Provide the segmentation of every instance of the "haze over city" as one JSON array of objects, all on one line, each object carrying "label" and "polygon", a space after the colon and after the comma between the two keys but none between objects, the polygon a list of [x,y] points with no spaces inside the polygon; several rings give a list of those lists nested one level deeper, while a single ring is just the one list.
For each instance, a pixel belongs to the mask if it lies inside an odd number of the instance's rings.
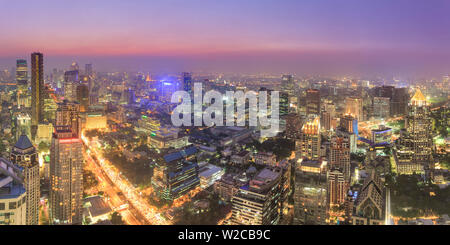
[{"label": "haze over city", "polygon": [[443,0],[430,1],[408,0],[355,1],[318,0],[296,1],[255,0],[239,1],[167,0],[145,1],[141,0],[129,1],[72,1],[68,4],[62,1],[44,0],[24,3],[19,1],[1,1],[3,11],[0,16],[0,67],[10,68],[10,60],[24,56],[33,51],[45,52],[48,67],[64,68],[62,64],[77,61],[81,63],[95,63],[99,71],[112,69],[129,70],[177,71],[182,70],[232,72],[287,72],[329,74],[442,75],[450,65],[450,16],[448,12],[450,2]]}]

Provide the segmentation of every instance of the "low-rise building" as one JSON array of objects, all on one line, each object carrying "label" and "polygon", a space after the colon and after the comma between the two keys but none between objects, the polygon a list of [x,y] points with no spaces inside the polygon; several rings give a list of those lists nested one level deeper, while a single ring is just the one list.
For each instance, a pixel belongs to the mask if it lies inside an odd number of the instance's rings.
[{"label": "low-rise building", "polygon": [[21,175],[21,170],[12,163],[4,158],[0,158],[0,225],[26,225],[26,192],[23,179]]}]

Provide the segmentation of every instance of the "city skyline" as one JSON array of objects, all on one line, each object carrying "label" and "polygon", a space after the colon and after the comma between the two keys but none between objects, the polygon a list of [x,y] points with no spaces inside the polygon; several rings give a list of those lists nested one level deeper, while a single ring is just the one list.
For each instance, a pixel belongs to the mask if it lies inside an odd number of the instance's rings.
[{"label": "city skyline", "polygon": [[70,63],[75,60],[81,63],[96,63],[99,70],[146,70],[150,69],[168,71],[194,70],[214,71],[259,72],[263,71],[337,74],[346,73],[364,74],[368,73],[443,74],[450,63],[450,49],[447,44],[450,40],[450,32],[446,27],[450,22],[450,17],[444,11],[450,7],[447,1],[434,1],[428,4],[421,1],[379,1],[368,3],[357,1],[243,1],[212,2],[208,1],[174,1],[143,1],[121,2],[117,1],[73,2],[70,9],[55,1],[43,1],[26,3],[5,2],[7,11],[0,16],[0,24],[5,33],[0,40],[0,67],[9,68],[12,59],[27,57],[28,53],[38,51],[46,54],[47,67],[63,68],[62,63]]},{"label": "city skyline", "polygon": [[[165,240],[278,240],[277,236],[302,236],[313,225],[348,227],[366,225],[450,225],[450,129],[448,117],[450,110],[450,30],[450,1],[388,0],[367,1],[345,0],[235,0],[221,1],[201,0],[67,1],[43,0],[37,1],[1,3],[0,26],[0,225],[121,225],[156,225],[148,230],[150,237],[161,234]],[[192,225],[221,226],[216,228],[190,230]],[[172,227],[161,233],[160,225]],[[231,225],[253,225],[249,229]],[[322,235],[327,229],[318,228]]]}]

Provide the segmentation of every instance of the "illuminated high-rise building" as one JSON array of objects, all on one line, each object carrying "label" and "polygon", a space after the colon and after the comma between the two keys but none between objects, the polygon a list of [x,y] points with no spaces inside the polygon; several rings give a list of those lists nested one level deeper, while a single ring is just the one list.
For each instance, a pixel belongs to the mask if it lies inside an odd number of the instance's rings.
[{"label": "illuminated high-rise building", "polygon": [[82,175],[83,162],[82,147],[82,143],[80,137],[74,137],[70,126],[57,126],[53,135],[50,153],[50,196],[49,200],[50,204],[50,219],[52,224],[81,224],[82,220],[82,197],[83,193],[82,186],[83,182]]},{"label": "illuminated high-rise building", "polygon": [[295,181],[294,204],[294,225],[321,225],[326,224],[327,214],[327,170],[325,161],[317,160],[309,160],[299,159],[295,167]]},{"label": "illuminated high-rise building", "polygon": [[289,112],[290,105],[289,102],[289,94],[286,92],[281,92],[279,95],[279,117],[287,115]]},{"label": "illuminated high-rise building", "polygon": [[38,157],[36,149],[26,135],[21,135],[17,142],[12,149],[10,156],[11,162],[22,169],[22,173],[24,180],[24,184],[26,191],[26,225],[38,225],[39,219],[40,184],[39,167]]},{"label": "illuminated high-rise building", "polygon": [[373,100],[373,116],[378,119],[386,119],[391,115],[390,110],[391,103],[390,102],[390,98],[386,97],[374,97]]},{"label": "illuminated high-rise building", "polygon": [[320,119],[319,115],[314,117],[310,117],[306,123],[302,127],[299,140],[296,141],[298,152],[300,157],[305,158],[312,160],[318,160],[320,157],[321,140],[320,131]]},{"label": "illuminated high-rise building", "polygon": [[346,131],[355,134],[357,137],[358,135],[358,120],[353,116],[349,114],[347,114],[340,118],[340,122],[339,126],[345,130]]},{"label": "illuminated high-rise building", "polygon": [[413,156],[413,161],[426,163],[430,163],[432,159],[432,155],[433,141],[431,133],[432,133],[432,121],[429,115],[430,109],[425,97],[418,88],[415,93],[410,102],[408,109],[408,114],[405,120],[405,126],[407,134],[404,140],[410,142],[406,144],[409,145],[414,153]]},{"label": "illuminated high-rise building", "polygon": [[344,204],[347,194],[347,184],[344,177],[344,173],[339,169],[332,168],[328,171],[327,175],[328,197],[328,204],[331,206],[338,206]]},{"label": "illuminated high-rise building", "polygon": [[83,182],[82,175],[83,162],[82,147],[79,128],[80,123],[79,114],[79,104],[65,101],[62,103],[58,104],[58,108],[55,121],[55,130],[53,134],[50,155],[50,216],[52,224],[81,224],[82,220],[82,186]]},{"label": "illuminated high-rise building", "polygon": [[23,59],[20,59],[16,61],[16,73],[17,95],[17,101],[19,108],[25,107],[29,106],[28,97],[28,72],[27,61]]},{"label": "illuminated high-rise building", "polygon": [[308,89],[306,92],[306,114],[309,115],[311,114],[320,115],[320,110],[321,106],[320,99],[321,101],[320,95],[320,91],[316,89]]},{"label": "illuminated high-rise building", "polygon": [[361,121],[364,119],[363,116],[363,99],[355,97],[347,97],[345,100],[345,112],[346,114],[350,114],[354,117],[359,121]]},{"label": "illuminated high-rise building", "polygon": [[349,183],[351,175],[350,162],[350,138],[343,135],[335,134],[331,139],[329,164],[330,168],[339,169],[344,175],[345,181]]},{"label": "illuminated high-rise building", "polygon": [[281,84],[281,88],[282,92],[284,92],[288,93],[289,96],[292,96],[294,93],[294,82],[293,75],[284,74],[286,75],[282,75]]},{"label": "illuminated high-rise building", "polygon": [[280,217],[281,193],[282,168],[266,168],[261,171],[250,181],[248,185],[242,186],[232,198],[232,209],[231,224],[236,225],[274,225],[278,224]]},{"label": "illuminated high-rise building", "polygon": [[185,149],[164,156],[164,162],[158,163],[154,171],[151,182],[155,193],[162,199],[171,200],[176,199],[184,195],[190,191],[200,186],[200,180],[198,174],[199,169],[196,160],[197,149],[194,145]]},{"label": "illuminated high-rise building", "polygon": [[333,120],[335,120],[335,105],[331,103],[325,103],[324,105],[324,109],[321,113],[321,127],[326,130],[329,130],[335,127],[335,124],[333,127]]},{"label": "illuminated high-rise building", "polygon": [[89,90],[88,85],[83,84],[79,84],[76,89],[76,93],[77,101],[79,102],[80,106],[80,112],[85,112],[88,110],[89,104]]},{"label": "illuminated high-rise building", "polygon": [[70,67],[70,71],[79,71],[79,66],[77,62],[73,62]]},{"label": "illuminated high-rise building", "polygon": [[183,90],[189,93],[190,94],[192,94],[193,84],[192,80],[192,76],[191,73],[187,72],[183,72],[182,77],[182,82]]},{"label": "illuminated high-rise building", "polygon": [[92,64],[85,64],[85,75],[90,77],[93,76],[93,68]]},{"label": "illuminated high-rise building", "polygon": [[64,74],[64,98],[70,101],[76,101],[77,99],[77,88],[80,83],[79,82],[79,75],[78,70],[74,70],[70,71],[66,71]]},{"label": "illuminated high-rise building", "polygon": [[73,137],[80,137],[81,127],[80,118],[79,120],[80,104],[77,102],[70,102],[66,100],[62,101],[64,102],[58,103],[58,107],[56,111],[55,124],[55,128],[59,126],[70,126],[71,131],[73,135]]},{"label": "illuminated high-rise building", "polygon": [[43,121],[44,93],[44,80],[43,53],[31,53],[31,79],[32,99],[31,103],[32,111],[32,137],[34,138],[37,129],[37,125]]}]

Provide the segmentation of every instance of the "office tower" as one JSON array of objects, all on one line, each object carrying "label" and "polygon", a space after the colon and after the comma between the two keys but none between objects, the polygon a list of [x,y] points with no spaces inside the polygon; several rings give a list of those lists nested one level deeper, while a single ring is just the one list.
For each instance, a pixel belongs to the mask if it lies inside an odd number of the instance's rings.
[{"label": "office tower", "polygon": [[299,159],[295,168],[295,181],[294,204],[294,225],[321,225],[326,224],[327,214],[327,169],[325,161],[317,160],[307,160]]},{"label": "office tower", "polygon": [[415,93],[410,102],[408,109],[408,114],[405,119],[405,126],[407,133],[406,139],[408,139],[411,150],[414,152],[413,157],[413,161],[425,163],[430,163],[432,159],[432,150],[433,146],[432,131],[432,120],[429,115],[430,109],[425,97],[423,95],[421,91],[418,88]]},{"label": "office tower", "polygon": [[306,92],[306,114],[309,115],[311,114],[320,115],[320,110],[321,106],[320,99],[320,91],[316,89],[308,89]]},{"label": "office tower", "polygon": [[26,225],[38,225],[39,219],[40,184],[39,167],[38,156],[35,148],[29,139],[26,135],[21,135],[17,142],[12,149],[10,156],[11,162],[22,169],[22,174],[24,178],[24,184],[26,192]]},{"label": "office tower", "polygon": [[335,124],[333,127],[333,120],[335,120],[335,105],[332,103],[325,103],[324,105],[324,109],[321,113],[321,125],[323,129],[328,130],[329,130],[335,127]]},{"label": "office tower", "polygon": [[355,211],[353,215],[352,220],[353,225],[381,225],[385,224],[385,219],[387,215],[385,207],[387,205],[385,196],[386,194],[386,189],[384,184],[376,172],[377,171],[372,170],[367,177],[366,177],[355,202]]},{"label": "office tower", "polygon": [[[341,127],[337,127],[335,131],[335,136],[338,138],[345,138],[345,141],[348,141],[350,153],[356,153],[357,151],[357,139],[358,141],[357,135],[354,134]],[[334,137],[333,135],[332,137]]]},{"label": "office tower", "polygon": [[26,191],[25,186],[21,172],[20,168],[16,166],[12,163],[5,159],[0,157],[0,225],[27,225],[27,216]]},{"label": "office tower", "polygon": [[85,112],[88,110],[89,106],[89,89],[87,85],[83,84],[79,84],[77,87],[76,92],[77,101],[80,105],[80,112]]},{"label": "office tower", "polygon": [[405,115],[407,111],[408,103],[410,99],[409,97],[408,88],[404,87],[406,88],[395,88],[394,92],[394,96],[391,100],[391,115],[394,116],[398,116]]},{"label": "office tower", "polygon": [[383,97],[390,98],[390,99],[394,97],[395,91],[395,87],[393,86],[380,86],[382,87],[377,87],[373,88],[373,94],[372,92],[373,97]]},{"label": "office tower", "polygon": [[295,113],[288,113],[290,114],[286,115],[284,119],[286,120],[286,127],[285,134],[288,139],[296,139],[300,137],[301,130],[302,124],[302,120],[301,120],[299,115]]},{"label": "office tower", "polygon": [[125,89],[123,92],[122,99],[122,103],[129,105],[134,104],[136,99],[135,92],[136,91],[130,88],[129,89]]},{"label": "office tower", "polygon": [[80,105],[78,102],[70,102],[66,100],[62,101],[64,102],[58,103],[58,107],[56,111],[55,122],[55,128],[59,126],[70,126],[71,131],[73,135],[72,136],[78,139],[81,135],[81,124],[79,119]]},{"label": "office tower", "polygon": [[340,169],[332,168],[328,171],[327,175],[328,197],[328,202],[329,206],[339,206],[343,204],[344,204],[347,194],[347,184],[344,177],[344,174]]},{"label": "office tower", "polygon": [[345,181],[349,183],[351,175],[350,162],[350,138],[342,135],[336,134],[331,139],[329,164],[330,168],[340,169],[344,175]]},{"label": "office tower", "polygon": [[93,76],[93,68],[92,64],[85,64],[85,75],[90,77]]},{"label": "office tower", "polygon": [[76,93],[77,86],[79,85],[79,75],[78,70],[74,70],[70,71],[66,71],[64,74],[64,98],[70,101],[75,101],[77,100]]},{"label": "office tower", "polygon": [[296,142],[296,146],[299,152],[298,152],[300,157],[305,158],[312,160],[318,160],[320,157],[321,140],[320,131],[320,118],[317,116],[312,116],[306,120],[308,121],[303,125],[301,130],[300,137]]},{"label": "office tower", "polygon": [[29,106],[28,97],[28,72],[27,61],[22,59],[20,59],[16,61],[16,73],[17,95],[17,101],[19,108],[25,107]]},{"label": "office tower", "polygon": [[73,62],[70,67],[70,71],[79,71],[79,66],[77,62]]},{"label": "office tower", "polygon": [[83,161],[82,148],[82,143],[80,137],[74,137],[70,126],[57,126],[54,131],[51,145],[50,156],[50,219],[53,224],[81,224],[82,218],[82,197],[83,193],[82,188],[83,181],[82,176]]},{"label": "office tower", "polygon": [[281,86],[281,92],[285,92],[289,94],[287,95],[290,96],[294,95],[294,84],[293,75],[289,75],[285,74],[286,75],[282,75]]},{"label": "office tower", "polygon": [[287,115],[289,112],[290,105],[289,102],[289,97],[288,93],[284,92],[281,92],[279,95],[279,117]]},{"label": "office tower", "polygon": [[231,224],[236,225],[275,225],[279,223],[280,217],[280,210],[281,186],[280,186],[282,175],[282,170],[279,168],[274,168],[272,169],[266,168],[261,171],[250,181],[248,185],[242,186],[236,194],[232,198],[232,209]]},{"label": "office tower", "polygon": [[351,115],[347,114],[340,118],[340,121],[339,126],[345,130],[346,131],[355,134],[357,137],[358,135],[358,120],[354,117]]},{"label": "office tower", "polygon": [[182,82],[183,90],[189,93],[190,94],[192,94],[193,84],[192,80],[192,76],[191,73],[185,72],[183,72],[182,77]]},{"label": "office tower", "polygon": [[374,97],[373,100],[373,116],[377,119],[386,119],[391,115],[390,110],[391,103],[390,102],[390,98],[386,97]]},{"label": "office tower", "polygon": [[155,192],[161,199],[172,200],[179,198],[200,185],[200,180],[198,174],[199,167],[196,161],[197,147],[192,146],[182,150],[164,156],[164,162],[158,163],[154,170],[151,182]]},{"label": "office tower", "polygon": [[356,118],[358,121],[362,121],[364,119],[363,116],[363,101],[361,98],[353,97],[347,97],[345,100],[345,110],[346,114],[349,114]]},{"label": "office tower", "polygon": [[32,111],[32,137],[34,138],[37,129],[37,125],[43,121],[44,88],[44,84],[43,59],[43,53],[31,53],[31,79],[32,99],[31,103]]}]

